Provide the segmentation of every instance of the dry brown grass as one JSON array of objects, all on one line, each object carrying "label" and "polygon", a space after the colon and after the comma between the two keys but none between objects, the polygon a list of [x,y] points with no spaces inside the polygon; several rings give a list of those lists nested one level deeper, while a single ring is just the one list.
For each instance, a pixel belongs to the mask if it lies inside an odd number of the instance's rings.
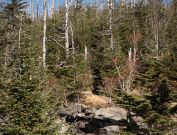
[{"label": "dry brown grass", "polygon": [[84,102],[82,103],[88,106],[95,107],[105,107],[110,106],[111,102],[109,98],[104,96],[99,96],[94,94],[90,91],[85,91],[87,92],[82,92],[81,95],[81,102]]},{"label": "dry brown grass", "polygon": [[137,89],[133,89],[133,90],[128,92],[127,94],[132,96],[138,99],[143,99],[143,93],[141,93],[141,90]]}]

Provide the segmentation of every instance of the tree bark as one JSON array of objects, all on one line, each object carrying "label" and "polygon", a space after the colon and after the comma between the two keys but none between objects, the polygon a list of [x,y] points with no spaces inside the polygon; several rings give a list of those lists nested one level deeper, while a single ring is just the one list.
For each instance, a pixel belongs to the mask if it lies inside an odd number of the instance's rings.
[{"label": "tree bark", "polygon": [[122,7],[125,6],[125,0],[120,0],[120,3]]},{"label": "tree bark", "polygon": [[68,28],[69,20],[69,1],[67,0],[65,0],[65,45],[66,55],[66,59],[70,58],[69,57],[69,26]]},{"label": "tree bark", "polygon": [[72,51],[73,57],[75,54],[75,50],[74,37],[74,32],[73,27],[71,22],[70,21],[70,26],[71,34],[72,46]]},{"label": "tree bark", "polygon": [[23,20],[23,15],[20,15],[20,26],[18,36],[19,34],[18,40],[19,50],[21,47],[21,38],[22,26],[22,20],[23,22],[22,18]]},{"label": "tree bark", "polygon": [[47,12],[46,9],[46,0],[43,0],[43,67],[46,68],[46,15],[47,17],[46,12]]},{"label": "tree bark", "polygon": [[88,59],[88,49],[86,45],[85,47],[85,57],[84,58],[86,62]]},{"label": "tree bark", "polygon": [[38,0],[36,0],[36,14],[37,20],[39,15],[38,10]]},{"label": "tree bark", "polygon": [[32,6],[31,4],[32,8],[31,6],[32,10],[32,21],[34,21],[35,17],[35,12],[34,14],[35,10],[34,6],[35,7],[34,5],[34,1],[31,2]]},{"label": "tree bark", "polygon": [[52,0],[52,4],[51,11],[51,17],[55,16],[54,15],[55,9],[54,5],[55,7],[55,3],[54,0]]},{"label": "tree bark", "polygon": [[113,52],[114,46],[114,42],[113,29],[113,7],[114,3],[113,0],[108,0],[109,14],[109,24],[110,38],[110,47]]}]

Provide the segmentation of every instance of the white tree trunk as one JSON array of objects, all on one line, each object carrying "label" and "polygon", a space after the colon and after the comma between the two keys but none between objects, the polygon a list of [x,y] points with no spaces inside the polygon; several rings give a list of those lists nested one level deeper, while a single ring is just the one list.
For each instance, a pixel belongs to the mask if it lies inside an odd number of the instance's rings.
[{"label": "white tree trunk", "polygon": [[39,14],[38,11],[38,0],[36,0],[36,18],[38,19]]},{"label": "white tree trunk", "polygon": [[54,15],[55,9],[54,5],[55,7],[55,1],[53,0],[52,1],[51,13],[51,17],[55,16]]},{"label": "white tree trunk", "polygon": [[109,24],[110,38],[110,47],[113,52],[114,46],[114,42],[113,29],[113,7],[114,3],[113,0],[108,0],[109,12]]},{"label": "white tree trunk", "polygon": [[156,59],[159,60],[159,39],[158,28],[157,27],[159,26],[156,26],[155,31],[155,36],[154,34],[155,39],[155,43],[156,53]]},{"label": "white tree trunk", "polygon": [[66,55],[66,59],[70,58],[69,57],[69,25],[68,27],[69,23],[69,0],[65,0],[65,43]]},{"label": "white tree trunk", "polygon": [[47,13],[46,8],[46,0],[43,0],[43,67],[46,68],[46,15],[47,17],[46,11]]},{"label": "white tree trunk", "polygon": [[[156,59],[159,60],[159,35],[158,24],[159,24],[158,20],[158,16],[156,11],[153,12],[155,12],[154,15],[154,33],[155,43],[156,55]],[[156,10],[155,8],[154,10]]]},{"label": "white tree trunk", "polygon": [[4,70],[5,68],[4,72],[6,73],[7,67],[8,58],[8,54],[9,46],[7,44],[5,51],[4,64]]},{"label": "white tree trunk", "polygon": [[120,0],[120,3],[122,7],[125,6],[125,0]]},{"label": "white tree trunk", "polygon": [[58,17],[60,13],[60,5],[58,3]]},{"label": "white tree trunk", "polygon": [[72,45],[72,49],[73,57],[75,54],[75,50],[74,37],[74,32],[73,27],[71,22],[70,21],[70,25],[71,35]]},{"label": "white tree trunk", "polygon": [[70,23],[70,27],[71,35],[71,39],[72,43],[71,41],[72,45],[72,50],[73,62],[74,76],[73,80],[74,78],[74,87],[76,83],[76,71],[77,73],[76,68],[76,62],[75,53],[75,49],[74,36],[74,32],[73,27],[71,21]]},{"label": "white tree trunk", "polygon": [[21,13],[20,18],[20,26],[18,36],[19,34],[18,40],[19,50],[21,47],[21,37],[22,27],[23,15]]},{"label": "white tree trunk", "polygon": [[128,57],[130,58],[128,58],[130,63],[132,60],[132,49],[131,47],[128,53]]},{"label": "white tree trunk", "polygon": [[152,25],[154,37],[154,41],[155,47],[154,45],[155,53],[156,53],[155,56],[156,59],[159,60],[159,26],[158,15],[157,11],[158,3],[156,0],[153,0],[153,12]]},{"label": "white tree trunk", "polygon": [[86,62],[88,59],[88,49],[86,45],[85,47],[85,57],[84,58]]},{"label": "white tree trunk", "polygon": [[35,17],[35,12],[34,14],[35,10],[34,6],[35,7],[34,5],[34,1],[31,2],[32,6],[31,4],[32,8],[32,21],[34,21]]},{"label": "white tree trunk", "polygon": [[135,0],[131,0],[130,5],[131,3],[131,7],[132,9],[135,5]]}]

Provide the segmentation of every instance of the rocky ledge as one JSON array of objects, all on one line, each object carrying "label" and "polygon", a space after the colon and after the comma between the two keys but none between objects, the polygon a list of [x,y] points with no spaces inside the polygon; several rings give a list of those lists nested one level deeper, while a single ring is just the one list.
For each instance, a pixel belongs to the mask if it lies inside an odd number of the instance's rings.
[{"label": "rocky ledge", "polygon": [[69,105],[61,111],[59,112],[61,129],[60,127],[59,133],[60,135],[65,134],[70,128],[72,124],[72,133],[76,135],[116,135],[120,134],[120,132],[124,130],[129,131],[136,134],[137,135],[147,135],[150,133],[149,132],[146,125],[143,121],[143,118],[139,117],[123,108],[118,106],[114,106],[99,108],[88,106],[82,104],[76,103],[78,104],[71,104]]}]

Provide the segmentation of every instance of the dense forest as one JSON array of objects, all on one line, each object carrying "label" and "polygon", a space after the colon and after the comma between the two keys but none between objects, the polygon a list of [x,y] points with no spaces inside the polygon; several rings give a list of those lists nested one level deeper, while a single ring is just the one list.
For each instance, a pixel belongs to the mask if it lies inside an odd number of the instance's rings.
[{"label": "dense forest", "polygon": [[[0,3],[0,135],[109,135],[149,135],[173,135],[177,134],[177,0],[172,0],[168,3],[161,0],[122,0],[118,1],[114,0],[90,0],[89,4],[81,0],[65,0],[63,4],[55,6],[59,0],[1,0]],[[115,112],[121,115],[119,120],[106,116]],[[141,118],[143,124],[139,125],[136,119]],[[73,112],[80,105],[80,111]],[[83,114],[82,108],[86,110]],[[107,110],[104,114],[100,114]],[[122,116],[126,113],[125,117]]]}]

